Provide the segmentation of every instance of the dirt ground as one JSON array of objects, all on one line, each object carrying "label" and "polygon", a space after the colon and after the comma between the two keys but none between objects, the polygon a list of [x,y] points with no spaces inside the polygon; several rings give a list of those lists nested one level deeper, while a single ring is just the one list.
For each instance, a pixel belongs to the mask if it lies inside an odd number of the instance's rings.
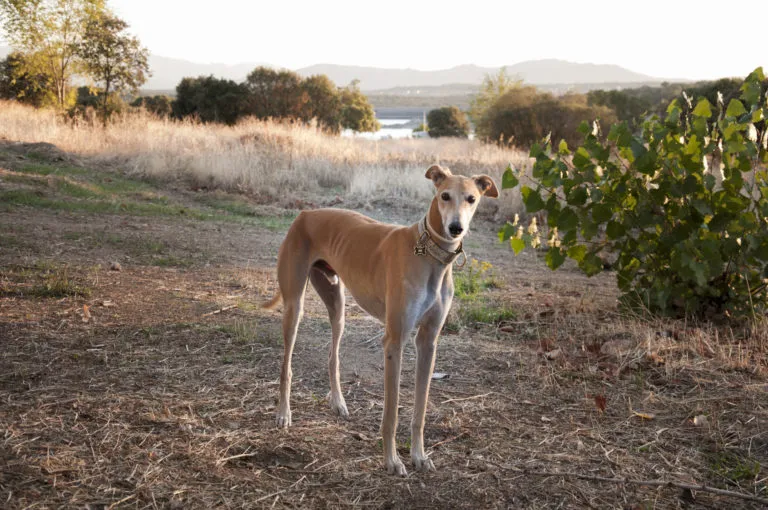
[{"label": "dirt ground", "polygon": [[[478,295],[458,296],[440,342],[436,370],[444,376],[432,382],[424,441],[438,471],[393,478],[383,467],[379,427],[383,403],[381,325],[348,300],[341,360],[342,385],[351,419],[337,419],[327,406],[330,329],[323,304],[311,290],[294,355],[293,428],[277,430],[274,420],[282,346],[279,312],[262,311],[258,305],[273,294],[277,250],[292,217],[300,208],[327,205],[355,208],[379,219],[405,224],[416,222],[428,204],[344,201],[334,196],[269,200],[187,188],[181,183],[147,183],[134,180],[115,169],[94,169],[48,145],[0,144],[0,507],[7,508],[590,508],[765,508],[768,503],[768,374],[766,336],[744,326],[719,327],[634,317],[618,310],[612,274],[589,279],[570,269],[550,272],[535,253],[514,254],[496,238],[499,220],[486,213],[477,219],[466,245],[471,257],[494,266],[475,278],[483,289]],[[401,455],[409,466],[409,424],[413,399],[414,347],[406,346],[398,434]]]}]

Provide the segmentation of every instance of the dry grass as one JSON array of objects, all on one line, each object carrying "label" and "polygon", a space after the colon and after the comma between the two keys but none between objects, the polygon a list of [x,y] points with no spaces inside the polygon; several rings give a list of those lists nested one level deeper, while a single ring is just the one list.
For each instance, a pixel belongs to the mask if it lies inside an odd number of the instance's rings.
[{"label": "dry grass", "polygon": [[[188,214],[135,215],[130,207],[106,214],[99,209],[54,209],[29,201],[0,209],[0,507],[6,508],[609,508],[668,509],[691,508],[765,508],[768,495],[768,329],[765,322],[728,327],[630,317],[618,311],[614,275],[604,274],[588,279],[567,266],[554,273],[544,268],[540,253],[528,250],[516,257],[496,237],[498,222],[478,217],[466,244],[473,257],[494,265],[486,272],[464,277],[453,307],[457,326],[441,335],[436,370],[450,376],[432,382],[424,441],[439,471],[394,479],[384,471],[379,430],[383,401],[382,327],[349,299],[341,355],[342,388],[352,417],[342,422],[327,409],[327,351],[331,336],[326,309],[310,290],[294,356],[293,427],[284,431],[273,426],[282,351],[280,314],[258,308],[274,289],[274,262],[286,225],[274,230],[259,222],[201,221]],[[48,189],[42,179],[18,180],[41,154],[0,151],[0,164],[10,168],[0,175],[0,190],[28,189],[32,195],[79,205],[81,199]],[[36,169],[48,175],[72,174],[93,192],[120,187],[119,202],[126,204],[139,187],[89,169],[74,173],[67,153],[50,153],[59,163]],[[407,461],[410,414],[413,406],[415,349],[409,341],[404,353],[398,451]],[[482,297],[513,312],[490,320],[460,313]],[[382,207],[372,213],[378,218],[403,223],[417,219],[420,212]],[[151,192],[168,195],[169,205],[188,198],[165,186]],[[215,200],[223,208],[225,192],[183,194]],[[188,262],[159,266],[156,255]],[[38,293],[34,288],[48,284],[64,292]],[[236,211],[256,201],[241,196]],[[728,493],[712,493],[695,488],[702,484]]]},{"label": "dry grass", "polygon": [[[99,163],[115,165],[133,174],[164,180],[182,179],[198,187],[236,190],[271,196],[281,195],[286,188],[295,193],[329,190],[364,199],[382,197],[428,198],[432,193],[431,184],[423,178],[424,169],[437,162],[463,174],[487,173],[498,180],[509,162],[526,169],[529,160],[524,153],[468,140],[448,139],[385,140],[377,141],[330,136],[315,127],[246,120],[233,127],[156,119],[147,115],[133,114],[119,117],[104,131],[100,126],[64,119],[53,111],[37,110],[10,102],[0,102],[0,138],[21,142],[46,142]],[[505,213],[521,212],[519,194],[507,193],[502,206]]]}]

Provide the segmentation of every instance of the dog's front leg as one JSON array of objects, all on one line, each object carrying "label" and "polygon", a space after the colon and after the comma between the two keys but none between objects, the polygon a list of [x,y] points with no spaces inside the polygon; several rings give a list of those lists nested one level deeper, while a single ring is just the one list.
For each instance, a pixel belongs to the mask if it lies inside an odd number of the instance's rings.
[{"label": "dog's front leg", "polygon": [[400,374],[403,348],[403,335],[399,332],[390,332],[389,327],[384,340],[384,374],[385,378],[384,401],[384,410],[381,429],[384,449],[385,463],[389,473],[404,476],[408,475],[406,469],[397,452],[396,445],[396,433],[398,417],[398,409]]},{"label": "dog's front leg", "polygon": [[440,310],[436,310],[432,313],[427,315],[419,328],[415,341],[417,352],[417,357],[414,408],[411,426],[411,456],[414,467],[421,471],[435,471],[434,463],[424,453],[423,436],[428,395],[435,362],[437,346],[437,339],[446,315]]}]

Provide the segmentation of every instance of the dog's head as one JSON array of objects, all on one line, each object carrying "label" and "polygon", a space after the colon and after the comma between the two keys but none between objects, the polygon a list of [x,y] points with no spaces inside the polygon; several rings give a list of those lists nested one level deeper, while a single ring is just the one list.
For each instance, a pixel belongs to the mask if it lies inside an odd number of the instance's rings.
[{"label": "dog's head", "polygon": [[449,170],[433,164],[427,171],[425,176],[432,180],[437,190],[436,200],[443,227],[442,235],[449,239],[457,240],[463,237],[468,230],[470,222],[476,210],[482,196],[494,198],[498,197],[498,190],[493,180],[488,175],[476,175],[469,177],[454,175]]}]

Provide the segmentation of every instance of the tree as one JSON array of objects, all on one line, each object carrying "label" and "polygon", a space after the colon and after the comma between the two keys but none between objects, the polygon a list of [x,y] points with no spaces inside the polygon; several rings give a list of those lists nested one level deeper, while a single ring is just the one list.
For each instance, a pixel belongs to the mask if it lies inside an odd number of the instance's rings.
[{"label": "tree", "polygon": [[37,107],[52,105],[56,104],[56,96],[51,92],[52,78],[47,74],[32,74],[27,71],[28,67],[23,54],[17,52],[13,52],[0,62],[0,98],[14,100]]},{"label": "tree", "polygon": [[101,106],[103,124],[107,123],[110,113],[108,106],[110,94],[115,93],[133,92],[145,82],[149,73],[148,58],[148,50],[141,47],[138,39],[124,32],[128,27],[127,23],[111,14],[104,12],[88,20],[83,40],[79,44],[77,54],[81,59],[87,73],[98,83],[103,85],[103,100]]},{"label": "tree", "polygon": [[173,104],[173,113],[177,118],[196,117],[203,122],[222,122],[233,126],[243,114],[246,95],[246,88],[231,80],[219,79],[212,76],[202,76],[197,78],[184,78],[176,88],[176,99]]},{"label": "tree", "polygon": [[430,137],[452,137],[467,138],[469,131],[469,123],[464,112],[455,106],[450,106],[432,110],[427,114],[428,132]]},{"label": "tree", "polygon": [[303,120],[308,121],[315,119],[322,128],[332,133],[339,133],[341,122],[341,106],[342,108],[341,96],[335,84],[325,75],[316,75],[307,78],[302,81],[300,85],[305,100],[301,114]]},{"label": "tree", "polygon": [[301,118],[302,111],[306,102],[306,98],[301,86],[302,78],[291,70],[276,71],[267,67],[258,67],[247,76],[244,86],[247,92],[247,98],[245,108],[245,113],[261,119],[274,118]]},{"label": "tree", "polygon": [[488,74],[486,75],[478,93],[471,99],[470,104],[469,116],[475,125],[478,126],[478,133],[481,137],[485,136],[480,127],[482,120],[489,108],[502,96],[511,90],[522,86],[522,80],[516,80],[507,75],[506,70],[503,66],[495,76]]},{"label": "tree", "polygon": [[0,0],[0,14],[7,37],[12,47],[24,54],[25,60],[25,71],[31,75],[45,75],[50,76],[59,108],[67,107],[71,77],[78,71],[77,50],[84,35],[87,22],[105,10],[104,0]]},{"label": "tree", "polygon": [[595,90],[587,92],[587,101],[590,106],[605,106],[612,109],[615,113],[618,120],[627,122],[630,129],[634,131],[642,124],[643,116],[651,111],[654,105],[639,98],[626,91],[616,90],[607,91],[603,90]]},{"label": "tree", "polygon": [[550,134],[553,140],[565,139],[568,144],[576,144],[581,138],[578,128],[582,121],[593,121],[598,118],[606,127],[617,120],[612,110],[602,106],[590,106],[585,95],[579,94],[567,94],[561,97],[556,97],[549,93],[538,91],[535,87],[527,86],[510,89],[488,108],[477,130],[479,137],[490,142],[521,147],[527,147]]},{"label": "tree", "polygon": [[381,127],[375,117],[375,112],[367,97],[359,90],[359,83],[356,79],[348,86],[341,90],[341,100],[342,104],[341,117],[341,124],[343,128],[359,132],[375,132]]}]

